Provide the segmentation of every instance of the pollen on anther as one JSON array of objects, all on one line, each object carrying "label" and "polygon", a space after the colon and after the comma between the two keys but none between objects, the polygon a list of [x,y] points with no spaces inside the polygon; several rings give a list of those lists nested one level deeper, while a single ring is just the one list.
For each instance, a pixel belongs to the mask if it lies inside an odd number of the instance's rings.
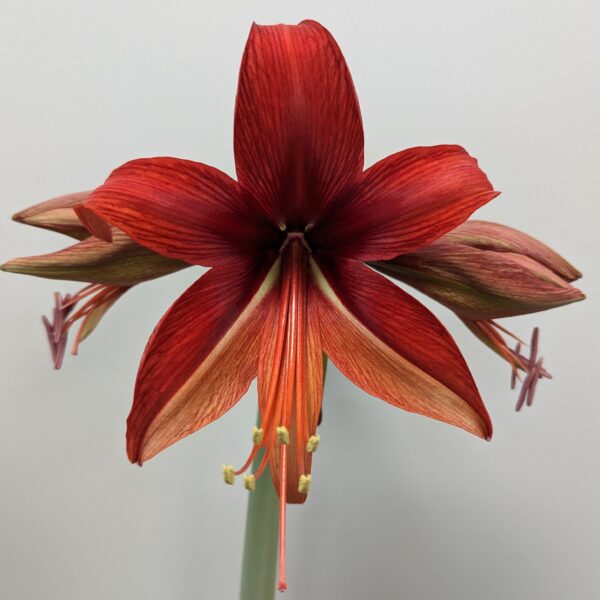
[{"label": "pollen on anther", "polygon": [[290,438],[288,429],[284,426],[278,426],[276,432],[277,430],[277,437],[278,441],[282,444],[288,445],[290,441]]},{"label": "pollen on anther", "polygon": [[316,451],[318,449],[320,441],[320,436],[317,434],[309,437],[309,438],[306,445],[306,450],[308,453],[312,453]]},{"label": "pollen on anther", "polygon": [[256,490],[256,480],[255,476],[251,474],[252,475],[244,475],[244,485],[245,489],[252,492]]},{"label": "pollen on anther", "polygon": [[253,444],[258,445],[262,442],[264,434],[264,430],[255,426],[254,426],[252,430],[252,438]]},{"label": "pollen on anther", "polygon": [[234,469],[232,465],[222,465],[222,472],[225,483],[229,485],[233,485],[235,481],[235,474]]},{"label": "pollen on anther", "polygon": [[298,492],[305,494],[310,490],[311,482],[312,479],[310,474],[304,474],[300,475],[298,483]]}]

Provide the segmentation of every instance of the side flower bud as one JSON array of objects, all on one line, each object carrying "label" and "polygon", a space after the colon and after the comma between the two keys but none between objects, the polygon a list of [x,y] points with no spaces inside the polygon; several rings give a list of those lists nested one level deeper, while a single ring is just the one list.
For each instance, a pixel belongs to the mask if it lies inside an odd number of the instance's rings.
[{"label": "side flower bud", "polygon": [[64,249],[49,254],[12,259],[0,267],[4,271],[31,275],[45,278],[78,281],[116,286],[129,286],[169,274],[189,266],[187,263],[162,256],[138,244],[121,231],[113,230],[113,242],[106,242],[95,237],[90,237]]},{"label": "side flower bud", "polygon": [[468,221],[432,244],[413,253],[406,254],[389,261],[373,263],[374,268],[410,285],[451,309],[465,320],[486,320],[541,311],[584,299],[584,294],[569,283],[582,276],[577,270],[550,248],[526,234],[506,226],[482,221]]}]

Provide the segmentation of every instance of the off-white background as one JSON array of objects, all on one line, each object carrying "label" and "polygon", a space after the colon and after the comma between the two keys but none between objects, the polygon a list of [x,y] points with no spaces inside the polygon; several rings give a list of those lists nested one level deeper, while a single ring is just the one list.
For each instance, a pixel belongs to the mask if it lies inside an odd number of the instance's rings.
[{"label": "off-white background", "polygon": [[[46,198],[99,185],[112,168],[135,156],[170,155],[205,161],[233,174],[232,119],[238,64],[251,22],[276,23],[315,17],[331,29],[347,57],[362,104],[368,164],[407,146],[459,142],[474,154],[503,195],[478,214],[538,235],[575,263],[586,275],[581,284],[590,297],[585,303],[512,321],[509,326],[525,337],[535,323],[542,327],[542,352],[556,379],[541,383],[534,408],[515,415],[507,366],[475,340],[448,311],[438,310],[464,351],[492,415],[497,433],[489,444],[447,426],[401,412],[355,388],[332,368],[326,385],[321,448],[315,461],[313,490],[307,505],[289,510],[289,599],[593,600],[599,596],[600,478],[599,466],[598,318],[599,60],[600,8],[593,1],[454,0],[450,2],[389,1],[219,2],[184,1],[0,1],[0,227],[2,259],[58,249],[65,241],[57,235],[20,226],[8,220],[12,212]],[[152,327],[169,304],[196,276],[191,270],[138,288],[118,303],[76,358],[68,357],[61,372],[53,372],[39,316],[50,309],[53,290],[76,290],[77,286],[0,273],[0,392],[0,597],[4,600],[229,600],[237,597],[246,499],[242,486],[226,487],[220,479],[221,462],[239,463],[246,456],[256,403],[254,390],[221,420],[180,443],[140,469],[128,464],[124,449],[125,424],[138,360]]]}]

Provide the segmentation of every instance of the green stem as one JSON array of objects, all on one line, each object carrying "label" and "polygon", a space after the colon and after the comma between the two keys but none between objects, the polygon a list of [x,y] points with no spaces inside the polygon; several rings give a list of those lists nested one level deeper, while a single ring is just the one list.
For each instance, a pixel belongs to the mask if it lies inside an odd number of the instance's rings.
[{"label": "green stem", "polygon": [[[278,499],[272,483],[268,466],[256,483],[256,491],[249,493],[242,567],[240,600],[272,600],[275,596],[275,582],[277,562],[279,518],[278,513]],[[265,450],[261,450],[255,459],[252,468],[252,472],[256,471]]]}]

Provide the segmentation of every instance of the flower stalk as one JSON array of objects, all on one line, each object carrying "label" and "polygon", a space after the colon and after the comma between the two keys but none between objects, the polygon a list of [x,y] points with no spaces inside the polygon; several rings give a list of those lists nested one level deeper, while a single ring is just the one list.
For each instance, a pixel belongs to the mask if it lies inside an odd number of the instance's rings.
[{"label": "flower stalk", "polygon": [[[266,476],[256,479],[256,489],[249,494],[242,565],[240,600],[272,600],[275,596],[275,581],[277,569],[277,559],[279,524],[279,501],[272,483],[270,474],[266,472]],[[258,469],[263,457],[264,449],[260,449],[255,459],[252,470],[254,472]]]}]

